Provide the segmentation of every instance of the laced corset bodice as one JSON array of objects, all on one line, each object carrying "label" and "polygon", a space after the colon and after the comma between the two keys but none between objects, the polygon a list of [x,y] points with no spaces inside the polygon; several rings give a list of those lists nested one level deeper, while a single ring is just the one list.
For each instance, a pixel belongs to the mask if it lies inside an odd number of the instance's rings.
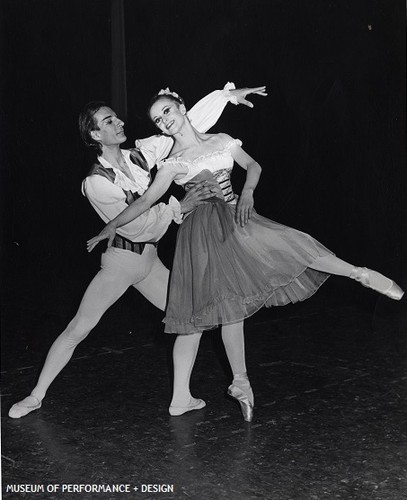
[{"label": "laced corset bodice", "polygon": [[235,198],[231,182],[231,176],[234,161],[230,151],[231,146],[235,144],[242,145],[241,140],[235,139],[226,144],[222,150],[218,150],[198,157],[192,160],[185,159],[181,157],[175,157],[165,160],[160,163],[159,168],[163,167],[170,162],[180,163],[188,168],[188,173],[183,177],[175,181],[178,184],[183,186],[186,190],[190,189],[193,185],[205,179],[215,178],[222,190],[226,202],[233,203]]}]

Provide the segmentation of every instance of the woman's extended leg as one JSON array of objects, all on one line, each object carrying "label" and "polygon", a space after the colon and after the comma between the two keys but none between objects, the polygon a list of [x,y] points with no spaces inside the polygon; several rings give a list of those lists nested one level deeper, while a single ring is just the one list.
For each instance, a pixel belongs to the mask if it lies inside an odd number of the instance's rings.
[{"label": "woman's extended leg", "polygon": [[332,254],[316,259],[313,264],[309,266],[310,268],[331,274],[341,275],[358,281],[364,286],[372,289],[387,296],[392,299],[396,300],[400,300],[405,292],[392,280],[377,272],[369,269],[355,266],[342,260]]}]

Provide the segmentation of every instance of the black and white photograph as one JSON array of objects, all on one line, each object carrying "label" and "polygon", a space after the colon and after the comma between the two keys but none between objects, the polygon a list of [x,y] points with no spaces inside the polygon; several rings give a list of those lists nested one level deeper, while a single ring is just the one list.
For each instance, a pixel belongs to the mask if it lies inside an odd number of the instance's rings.
[{"label": "black and white photograph", "polygon": [[5,0],[0,3],[1,257],[1,483],[3,499],[74,500],[174,499],[215,500],[402,500],[407,498],[407,259],[406,76],[406,4],[396,0]]}]

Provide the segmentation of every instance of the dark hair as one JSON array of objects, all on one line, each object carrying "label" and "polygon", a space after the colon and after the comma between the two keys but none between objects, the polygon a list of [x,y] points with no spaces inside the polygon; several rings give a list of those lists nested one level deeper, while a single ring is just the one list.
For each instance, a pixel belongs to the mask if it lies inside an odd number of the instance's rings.
[{"label": "dark hair", "polygon": [[102,145],[97,141],[92,138],[91,132],[95,130],[100,130],[96,122],[94,116],[100,108],[107,106],[106,102],[100,101],[92,101],[85,105],[79,116],[79,129],[80,135],[84,143],[89,147],[93,148],[99,157],[102,153]]},{"label": "dark hair", "polygon": [[150,115],[150,111],[152,107],[155,103],[161,99],[166,98],[171,100],[179,105],[185,105],[185,103],[182,97],[178,95],[178,97],[175,96],[171,94],[167,94],[161,93],[163,94],[156,93],[151,99],[149,105],[147,109],[147,116],[151,119]]}]

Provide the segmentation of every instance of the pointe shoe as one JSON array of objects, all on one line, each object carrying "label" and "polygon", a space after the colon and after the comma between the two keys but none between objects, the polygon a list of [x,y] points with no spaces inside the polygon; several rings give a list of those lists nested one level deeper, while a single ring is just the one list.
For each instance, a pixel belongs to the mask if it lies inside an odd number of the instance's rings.
[{"label": "pointe shoe", "polygon": [[8,414],[10,418],[17,419],[22,417],[37,409],[41,408],[42,403],[39,399],[32,395],[31,395],[18,402],[13,405],[10,409]]},{"label": "pointe shoe", "polygon": [[190,405],[185,407],[180,407],[172,406],[172,404],[169,408],[169,414],[172,416],[178,416],[183,415],[183,414],[193,410],[198,410],[203,408],[206,406],[206,402],[204,400],[200,399],[195,399],[193,404]]},{"label": "pointe shoe", "polygon": [[358,267],[354,268],[349,277],[359,282],[364,286],[372,289],[394,300],[400,300],[404,294],[404,292],[395,282],[381,274],[375,271],[365,268]]},{"label": "pointe shoe", "polygon": [[[232,383],[228,389],[228,394],[233,398],[237,400],[240,405],[243,417],[245,421],[250,422],[253,420],[254,406],[250,400],[248,394],[240,387]],[[250,384],[249,387],[250,389]]]}]

